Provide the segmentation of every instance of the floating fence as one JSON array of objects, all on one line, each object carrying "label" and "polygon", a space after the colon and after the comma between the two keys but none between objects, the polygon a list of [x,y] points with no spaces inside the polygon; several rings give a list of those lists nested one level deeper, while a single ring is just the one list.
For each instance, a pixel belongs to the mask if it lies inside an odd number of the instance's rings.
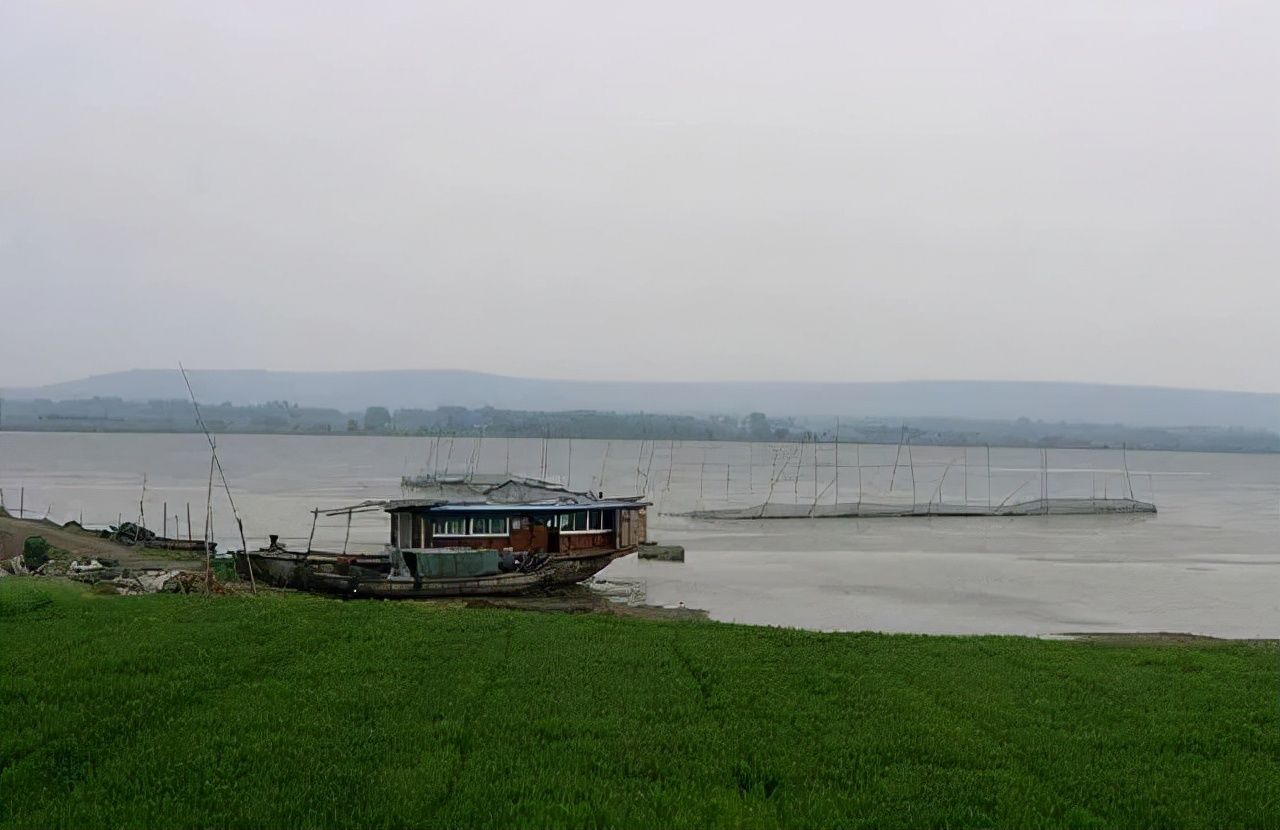
[{"label": "floating fence", "polygon": [[1157,512],[1154,504],[1129,498],[1047,498],[995,506],[953,503],[933,503],[904,505],[866,502],[856,503],[818,504],[766,503],[749,507],[689,511],[672,515],[703,519],[733,519],[840,518],[879,518],[947,516],[960,517],[1005,516],[1011,517],[1061,515],[1152,514]]},{"label": "floating fence", "polygon": [[[564,491],[640,495],[653,502],[658,514],[710,519],[1155,514],[1151,471],[1130,473],[1127,450],[1120,448],[1063,449],[872,445],[835,442],[771,443],[575,440],[433,438],[427,445],[427,463],[421,474],[402,477],[402,487],[424,497],[483,497],[489,489],[511,481],[539,489],[560,488]],[[1139,477],[1146,483],[1140,498],[1134,488]]]}]

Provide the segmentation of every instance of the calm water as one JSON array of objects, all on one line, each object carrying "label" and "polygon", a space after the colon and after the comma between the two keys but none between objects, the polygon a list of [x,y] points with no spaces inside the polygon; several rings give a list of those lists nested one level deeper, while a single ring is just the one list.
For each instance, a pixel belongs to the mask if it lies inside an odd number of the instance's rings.
[{"label": "calm water", "polygon": [[[367,499],[400,496],[399,478],[427,471],[540,474],[614,494],[647,493],[652,501],[650,537],[687,546],[685,564],[619,561],[602,574],[609,579],[639,581],[651,603],[706,608],[715,619],[827,629],[963,633],[990,632],[1033,634],[1085,631],[1182,631],[1232,637],[1280,637],[1280,456],[1167,453],[1052,450],[991,450],[945,448],[843,447],[818,446],[706,443],[503,440],[278,436],[221,436],[218,449],[253,546],[275,532],[296,545],[306,544],[313,507],[335,507]],[[21,433],[0,432],[0,490],[9,509],[16,511],[22,489],[27,513],[100,525],[138,517],[144,475],[146,524],[159,530],[164,512],[186,532],[186,504],[191,503],[195,537],[201,536],[209,468],[208,448],[202,436]],[[1157,502],[1157,517],[1095,517],[777,520],[761,522],[697,521],[670,514],[695,509],[785,501],[871,500],[994,503],[1038,497],[1043,485],[1052,496],[1129,495]],[[386,536],[385,519],[376,514],[355,518],[350,533],[352,548],[378,548]],[[222,545],[238,544],[226,496],[215,492],[214,532]],[[344,519],[323,519],[316,533],[316,547],[341,548],[347,529]]]}]

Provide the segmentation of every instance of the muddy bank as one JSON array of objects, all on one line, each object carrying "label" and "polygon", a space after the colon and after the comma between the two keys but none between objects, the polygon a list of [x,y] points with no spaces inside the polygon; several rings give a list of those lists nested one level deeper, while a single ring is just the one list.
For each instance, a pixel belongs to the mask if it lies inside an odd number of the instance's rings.
[{"label": "muddy bank", "polygon": [[1262,638],[1225,638],[1175,632],[1131,632],[1127,633],[1065,633],[1060,637],[1086,642],[1126,647],[1143,646],[1188,646],[1203,647],[1226,646],[1242,643],[1273,644],[1278,640]]},{"label": "muddy bank", "polygon": [[203,567],[203,557],[192,555],[182,555],[167,551],[127,546],[85,530],[72,522],[64,526],[45,519],[18,519],[0,510],[0,560],[22,554],[24,540],[31,536],[41,536],[54,548],[67,551],[73,559],[105,558],[117,561],[121,567],[178,570],[195,570]]},{"label": "muddy bank", "polygon": [[646,604],[642,590],[637,591],[638,586],[600,581],[560,589],[548,594],[529,596],[457,598],[419,601],[430,603],[462,605],[471,608],[496,608],[540,612],[601,614],[633,618],[670,620],[707,619],[707,611],[680,606],[668,607]]}]

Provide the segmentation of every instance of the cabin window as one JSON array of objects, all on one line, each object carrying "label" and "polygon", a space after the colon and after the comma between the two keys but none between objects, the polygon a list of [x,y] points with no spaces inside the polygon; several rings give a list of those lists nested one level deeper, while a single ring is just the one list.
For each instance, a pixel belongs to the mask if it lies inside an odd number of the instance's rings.
[{"label": "cabin window", "polygon": [[605,520],[601,511],[597,510],[584,511],[569,513],[559,514],[552,519],[561,532],[572,533],[584,533],[599,532],[605,528]]},{"label": "cabin window", "polygon": [[467,535],[467,518],[440,518],[433,520],[433,536],[462,536]]},{"label": "cabin window", "polygon": [[507,517],[472,517],[471,522],[471,535],[503,536],[508,535]]}]

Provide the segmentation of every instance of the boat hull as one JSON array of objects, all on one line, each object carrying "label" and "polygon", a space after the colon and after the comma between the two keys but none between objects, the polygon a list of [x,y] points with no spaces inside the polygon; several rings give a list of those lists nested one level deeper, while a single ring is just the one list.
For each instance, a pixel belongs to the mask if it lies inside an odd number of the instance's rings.
[{"label": "boat hull", "polygon": [[623,549],[554,555],[534,571],[501,573],[478,577],[428,578],[394,577],[389,574],[389,559],[384,555],[355,556],[294,554],[272,551],[260,551],[237,559],[237,570],[246,577],[245,566],[252,567],[255,579],[270,586],[350,597],[386,598],[432,598],[458,596],[506,596],[536,593],[581,582],[593,576],[616,559],[634,552],[634,546]]},{"label": "boat hull", "polygon": [[[206,552],[206,543],[203,539],[197,540],[173,539],[161,537],[144,540],[142,544],[143,548],[201,553]],[[208,546],[209,553],[216,553],[217,545],[211,542]]]}]

